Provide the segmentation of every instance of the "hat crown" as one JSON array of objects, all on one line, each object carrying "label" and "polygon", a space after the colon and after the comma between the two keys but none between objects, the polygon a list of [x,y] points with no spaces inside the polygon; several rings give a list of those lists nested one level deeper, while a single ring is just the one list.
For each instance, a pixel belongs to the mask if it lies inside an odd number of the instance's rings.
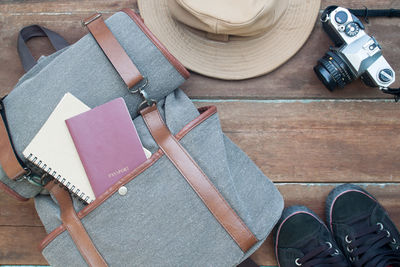
[{"label": "hat crown", "polygon": [[211,33],[232,35],[247,36],[255,35],[266,31],[274,25],[284,13],[288,4],[288,0],[169,0],[169,8],[174,18],[191,27]]}]

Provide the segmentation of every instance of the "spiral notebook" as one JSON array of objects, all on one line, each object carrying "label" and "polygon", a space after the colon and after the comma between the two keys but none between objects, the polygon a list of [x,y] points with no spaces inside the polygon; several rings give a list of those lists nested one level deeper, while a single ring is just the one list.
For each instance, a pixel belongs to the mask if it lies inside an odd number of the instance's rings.
[{"label": "spiral notebook", "polygon": [[95,198],[94,194],[81,161],[77,152],[73,141],[69,133],[65,120],[89,110],[90,108],[70,93],[66,93],[37,134],[23,152],[25,158],[51,175],[66,187],[73,193],[87,203],[91,203]]}]

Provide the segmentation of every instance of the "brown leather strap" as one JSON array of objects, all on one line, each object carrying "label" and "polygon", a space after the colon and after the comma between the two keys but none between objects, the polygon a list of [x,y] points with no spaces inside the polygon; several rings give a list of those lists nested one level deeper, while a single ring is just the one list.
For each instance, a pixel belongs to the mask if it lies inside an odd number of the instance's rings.
[{"label": "brown leather strap", "polygon": [[98,267],[108,266],[94,245],[92,241],[78,217],[74,208],[71,197],[67,190],[52,181],[46,185],[46,189],[50,191],[56,199],[59,205],[61,213],[61,219],[66,228],[81,254],[89,266]]},{"label": "brown leather strap", "polygon": [[[16,156],[13,149],[9,135],[7,130],[5,121],[1,115],[0,124],[0,163],[5,173],[10,179],[14,180],[27,173],[27,171],[21,165]],[[0,110],[2,107],[0,105]]]},{"label": "brown leather strap", "polygon": [[171,133],[165,124],[158,111],[156,104],[141,111],[144,120],[153,137],[159,146],[164,152],[208,208],[214,216],[244,252],[248,251],[257,241],[256,237],[252,233],[241,219],[229,205],[212,183],[197,164]]},{"label": "brown leather strap", "polygon": [[89,30],[107,57],[114,67],[126,84],[128,88],[131,88],[144,78],[139,71],[130,58],[111,32],[102,19],[100,14],[96,14],[83,21],[83,24],[87,26]]}]

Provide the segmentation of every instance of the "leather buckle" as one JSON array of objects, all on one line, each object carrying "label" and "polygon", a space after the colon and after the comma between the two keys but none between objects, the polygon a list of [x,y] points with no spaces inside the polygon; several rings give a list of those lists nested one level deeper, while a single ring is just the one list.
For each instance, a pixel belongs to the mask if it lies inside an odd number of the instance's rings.
[{"label": "leather buckle", "polygon": [[147,77],[143,77],[142,81],[140,82],[138,86],[134,86],[133,88],[128,88],[129,92],[133,94],[137,93],[138,91],[139,93],[148,85],[148,81]]},{"label": "leather buckle", "polygon": [[24,166],[25,173],[21,175],[13,181],[17,181],[17,182],[21,181],[25,179],[28,180],[32,172],[29,168],[25,167]]},{"label": "leather buckle", "polygon": [[144,108],[148,106],[152,106],[152,105],[157,103],[156,100],[149,98],[148,94],[147,93],[144,89],[148,84],[148,80],[147,77],[144,77],[138,87],[128,88],[129,92],[133,94],[138,93],[140,94],[144,101],[139,105],[138,109],[138,113]]},{"label": "leather buckle", "polygon": [[31,175],[31,173],[28,174],[30,175],[24,175],[24,178],[30,183],[36,186],[41,187],[45,187],[49,182],[53,180],[53,178],[47,173],[45,173],[41,176],[40,177],[36,175]]},{"label": "leather buckle", "polygon": [[144,90],[140,90],[139,92],[142,97],[145,100],[139,105],[138,110],[138,112],[146,107],[149,107],[157,103],[156,100],[149,98],[147,92]]}]

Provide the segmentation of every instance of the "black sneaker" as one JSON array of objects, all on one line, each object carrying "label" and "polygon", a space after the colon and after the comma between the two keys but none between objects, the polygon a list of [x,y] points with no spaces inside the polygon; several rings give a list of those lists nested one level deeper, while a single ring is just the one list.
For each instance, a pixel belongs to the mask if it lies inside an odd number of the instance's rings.
[{"label": "black sneaker", "polygon": [[292,206],[284,210],[281,218],[276,227],[274,238],[275,252],[279,267],[296,267],[301,266],[305,267],[309,266],[320,267],[344,267],[349,266],[342,252],[340,252],[336,244],[332,235],[322,220],[309,209],[302,206]]},{"label": "black sneaker", "polygon": [[332,232],[339,247],[350,261],[352,266],[367,267],[390,267],[400,266],[400,239],[399,232],[384,209],[373,196],[361,188],[351,184],[345,184],[335,188],[328,196],[326,208],[328,226]]}]

